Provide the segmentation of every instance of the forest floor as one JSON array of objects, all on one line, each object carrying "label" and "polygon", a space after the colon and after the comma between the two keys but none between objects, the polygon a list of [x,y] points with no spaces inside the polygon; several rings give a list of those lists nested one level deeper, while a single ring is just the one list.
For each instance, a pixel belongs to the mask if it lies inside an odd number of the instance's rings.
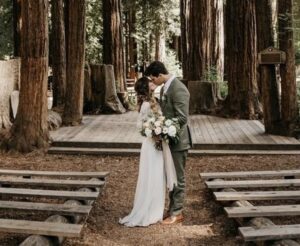
[{"label": "forest floor", "polygon": [[[63,246],[94,245],[192,245],[244,245],[238,236],[237,227],[233,220],[226,218],[221,205],[214,200],[212,194],[206,189],[203,181],[199,176],[199,172],[226,171],[269,170],[290,169],[299,168],[300,161],[299,156],[259,156],[193,157],[188,158],[186,169],[187,191],[185,202],[185,221],[181,224],[170,226],[165,226],[158,224],[143,228],[127,228],[118,224],[118,220],[130,212],[133,200],[138,172],[138,157],[81,156],[46,155],[38,152],[25,155],[17,154],[0,154],[0,168],[13,169],[53,170],[70,171],[109,171],[110,175],[102,194],[96,202],[84,228],[81,238],[66,239]],[[25,239],[26,235],[20,235],[0,233],[0,245],[17,245]],[[1,213],[1,217],[8,214]],[[30,214],[31,218],[35,215]]]}]

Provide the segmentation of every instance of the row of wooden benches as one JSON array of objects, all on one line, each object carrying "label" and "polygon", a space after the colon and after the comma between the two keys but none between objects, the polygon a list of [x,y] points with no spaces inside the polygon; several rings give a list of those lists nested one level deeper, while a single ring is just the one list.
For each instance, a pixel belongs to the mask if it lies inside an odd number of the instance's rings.
[{"label": "row of wooden benches", "polygon": [[[205,180],[205,183],[208,188],[214,190],[213,194],[216,200],[221,202],[236,201],[249,201],[253,200],[257,201],[278,200],[282,201],[291,200],[300,200],[300,190],[288,190],[286,187],[300,187],[300,179],[296,179],[300,174],[300,170],[279,170],[277,171],[264,171],[242,172],[225,172],[203,173],[200,174],[201,178]],[[300,224],[295,224],[293,225],[275,225],[263,226],[259,228],[255,227],[239,227],[239,231],[245,241],[257,241],[289,239],[293,239],[300,238]],[[300,205],[284,205],[276,205],[233,207],[225,207],[224,209],[229,218],[245,218],[281,216],[300,216]],[[276,187],[285,187],[286,190],[265,191],[261,189],[265,188],[273,188]],[[236,191],[231,189],[238,189],[260,189],[253,191]]]},{"label": "row of wooden benches", "polygon": [[[82,201],[95,201],[100,193],[99,188],[103,187],[105,183],[105,179],[109,173],[107,172],[69,172],[47,171],[15,170],[10,170],[0,169],[0,193],[1,197],[0,204],[0,209],[9,209],[15,211],[40,211],[52,214],[74,216],[78,215],[87,217],[92,209],[91,203],[88,205],[78,205],[62,204],[64,200],[70,199]],[[76,237],[80,236],[84,224],[55,223],[44,221],[23,220],[0,218],[0,231],[12,233],[33,234],[62,237]],[[16,201],[11,199],[17,197],[35,198],[34,202],[30,201]],[[93,188],[93,191],[80,190],[80,188]],[[37,202],[37,198],[41,199],[44,202]],[[9,200],[4,200],[4,198],[9,198]],[[23,188],[15,188],[21,186]]]}]

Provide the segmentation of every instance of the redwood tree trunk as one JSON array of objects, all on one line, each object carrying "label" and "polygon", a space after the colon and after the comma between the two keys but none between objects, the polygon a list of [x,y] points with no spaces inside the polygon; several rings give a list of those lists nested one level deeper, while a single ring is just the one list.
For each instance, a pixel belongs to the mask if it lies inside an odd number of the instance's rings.
[{"label": "redwood tree trunk", "polygon": [[259,111],[258,93],[256,77],[257,61],[256,25],[255,5],[255,1],[249,0],[228,0],[226,3],[226,48],[227,56],[226,68],[228,79],[228,96],[227,101],[231,115],[239,116],[241,118],[252,119],[256,118]]},{"label": "redwood tree trunk", "polygon": [[121,0],[103,0],[103,61],[104,64],[109,64],[113,65],[115,73],[115,77],[117,84],[117,92],[124,92],[126,87],[125,86],[125,71],[124,60],[123,41],[122,32],[121,9]]},{"label": "redwood tree trunk", "polygon": [[52,44],[53,50],[52,61],[53,77],[54,99],[54,106],[61,106],[64,104],[66,87],[66,54],[65,47],[66,43],[65,38],[64,12],[63,0],[51,0],[52,8],[51,14],[52,26]]},{"label": "redwood tree trunk", "polygon": [[187,69],[186,74],[186,80],[200,80],[204,73],[209,69],[211,62],[211,47],[210,49],[211,41],[211,7],[210,0],[204,0],[200,1],[196,0],[190,0],[189,8],[187,12],[189,14],[189,18],[187,18],[187,31],[188,35],[186,40],[188,41],[187,48],[188,46],[186,61],[187,63],[185,67]]},{"label": "redwood tree trunk", "polygon": [[188,69],[187,63],[188,51],[188,33],[187,31],[189,19],[189,8],[190,0],[180,0],[180,4],[181,28],[181,54],[182,66],[183,78],[186,79],[187,79]]},{"label": "redwood tree trunk", "polygon": [[13,15],[14,33],[14,57],[19,57],[20,55],[20,50],[21,32],[21,0],[13,0]]},{"label": "redwood tree trunk", "polygon": [[[263,104],[263,108],[264,124],[266,133],[278,134],[281,130],[280,113],[280,102],[276,77],[275,65],[260,65],[258,71],[257,77],[261,100]],[[272,1],[266,1],[256,0],[256,7],[257,29],[257,36],[259,37],[257,40],[257,48],[259,52],[267,48],[267,47],[274,46],[274,37],[272,15]]]},{"label": "redwood tree trunk", "polygon": [[136,14],[135,7],[132,7],[129,11],[129,55],[130,73],[130,78],[135,78],[135,66],[137,63],[137,44],[136,39],[134,36],[136,32]]},{"label": "redwood tree trunk", "polygon": [[48,0],[23,0],[22,10],[21,49],[21,82],[19,106],[17,116],[10,133],[10,138],[7,143],[9,149],[15,149],[22,152],[29,152],[35,147],[44,147],[48,145],[47,110],[47,86],[48,64]]},{"label": "redwood tree trunk", "polygon": [[215,0],[211,2],[212,14],[212,27],[213,27],[211,36],[212,62],[212,66],[214,66],[220,79],[223,80],[224,72],[224,11],[223,4],[224,6],[223,0]]},{"label": "redwood tree trunk", "polygon": [[82,120],[83,110],[83,97],[84,75],[85,47],[85,0],[68,0],[67,8],[67,27],[67,46],[66,44],[67,52],[67,86],[64,111],[63,118],[63,123],[66,125],[76,125],[80,124]]},{"label": "redwood tree trunk", "polygon": [[[284,133],[288,135],[292,135],[296,120],[298,115],[297,94],[296,82],[295,63],[295,54],[293,34],[292,24],[293,10],[293,0],[278,0],[278,16],[279,36],[278,34],[279,42],[279,47],[281,50],[286,52],[286,64],[281,65],[280,69],[281,81],[281,96],[282,121],[284,128]],[[284,18],[281,17],[284,16]]]},{"label": "redwood tree trunk", "polygon": [[156,30],[155,37],[155,60],[159,61],[164,62],[165,58],[165,36],[162,30]]}]

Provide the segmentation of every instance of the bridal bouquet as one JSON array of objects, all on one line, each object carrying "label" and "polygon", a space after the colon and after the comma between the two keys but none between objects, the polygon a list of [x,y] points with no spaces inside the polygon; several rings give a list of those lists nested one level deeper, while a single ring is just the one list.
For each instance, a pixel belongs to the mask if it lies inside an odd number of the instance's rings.
[{"label": "bridal bouquet", "polygon": [[179,134],[180,126],[177,119],[175,118],[170,119],[166,119],[165,117],[160,114],[150,114],[147,119],[143,121],[142,126],[140,131],[142,136],[145,136],[154,140],[156,149],[161,150],[162,150],[162,141],[164,141],[169,144],[170,143],[174,143],[175,145],[178,141],[179,139]]}]

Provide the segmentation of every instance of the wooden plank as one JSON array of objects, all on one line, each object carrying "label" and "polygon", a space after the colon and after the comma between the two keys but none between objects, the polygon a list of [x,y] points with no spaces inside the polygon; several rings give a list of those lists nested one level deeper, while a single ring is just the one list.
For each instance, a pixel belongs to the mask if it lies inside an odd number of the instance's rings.
[{"label": "wooden plank", "polygon": [[295,224],[297,225],[281,225],[267,226],[259,228],[249,227],[239,227],[239,231],[246,242],[247,241],[257,241],[274,240],[285,239],[300,238],[300,224]]},{"label": "wooden plank", "polygon": [[213,193],[217,201],[229,201],[248,200],[286,200],[284,199],[293,200],[300,200],[300,191],[258,191],[254,192],[215,192]]},{"label": "wooden plank", "polygon": [[243,188],[272,187],[296,187],[300,186],[300,179],[276,179],[272,180],[248,180],[222,181],[206,181],[205,184],[206,184],[208,188],[212,189],[221,188]]},{"label": "wooden plank", "polygon": [[300,174],[300,170],[279,170],[275,171],[258,171],[238,172],[220,172],[202,173],[200,174],[201,178],[206,179],[225,178],[239,178],[266,177],[275,177],[294,176],[299,176]]},{"label": "wooden plank", "polygon": [[0,219],[0,231],[5,232],[13,233],[32,234],[52,236],[75,237],[79,237],[82,229],[82,225],[76,224],[59,223],[47,222],[34,221],[22,220],[4,219]]},{"label": "wooden plank", "polygon": [[62,204],[42,203],[29,202],[9,201],[0,201],[0,209],[11,209],[22,210],[39,211],[56,212],[54,213],[66,215],[82,214],[84,215],[89,213],[92,207],[87,205],[79,205],[73,206],[75,205]]},{"label": "wooden plank", "polygon": [[261,217],[280,216],[299,216],[300,214],[300,205],[279,205],[275,206],[264,206],[244,207],[225,207],[224,209],[228,216],[228,217],[233,218],[257,217]]},{"label": "wooden plank", "polygon": [[93,200],[98,198],[99,192],[90,192],[70,191],[49,190],[25,189],[9,188],[0,188],[0,195],[22,196],[42,197],[67,199],[88,200]]},{"label": "wooden plank", "polygon": [[43,186],[66,187],[99,187],[104,185],[105,183],[104,181],[96,180],[74,180],[54,179],[38,179],[34,178],[32,179],[20,178],[4,177],[0,177],[0,184],[19,185],[25,185],[36,186],[34,185]]},{"label": "wooden plank", "polygon": [[208,119],[212,126],[212,128],[213,128],[218,140],[218,143],[227,143],[227,139],[222,130],[220,127],[220,125],[217,121],[217,117],[211,116],[207,116]]},{"label": "wooden plank", "polygon": [[28,176],[49,176],[58,177],[93,177],[102,178],[106,177],[109,173],[110,172],[99,172],[95,171],[89,172],[71,172],[51,171],[42,171],[22,170],[12,170],[0,169],[0,175],[9,175]]},{"label": "wooden plank", "polygon": [[224,137],[225,135],[225,139],[224,141],[225,143],[229,143],[234,142],[234,139],[230,133],[229,129],[225,126],[227,121],[222,118],[218,117],[214,117],[214,119],[216,123],[219,128],[223,133]]}]

